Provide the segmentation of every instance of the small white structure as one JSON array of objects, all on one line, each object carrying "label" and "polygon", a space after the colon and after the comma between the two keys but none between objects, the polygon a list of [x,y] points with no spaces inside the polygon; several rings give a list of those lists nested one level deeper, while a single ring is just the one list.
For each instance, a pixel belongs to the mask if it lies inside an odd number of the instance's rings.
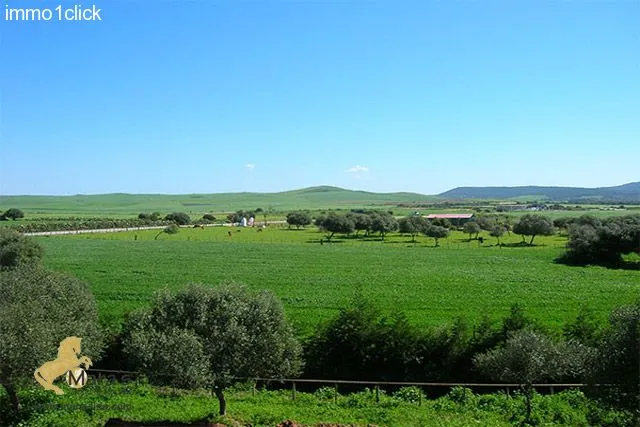
[{"label": "small white structure", "polygon": [[254,225],[254,218],[252,215],[249,219],[248,224],[248,226],[253,227]]},{"label": "small white structure", "polygon": [[243,216],[241,220],[240,226],[245,227],[247,226],[247,218]]}]

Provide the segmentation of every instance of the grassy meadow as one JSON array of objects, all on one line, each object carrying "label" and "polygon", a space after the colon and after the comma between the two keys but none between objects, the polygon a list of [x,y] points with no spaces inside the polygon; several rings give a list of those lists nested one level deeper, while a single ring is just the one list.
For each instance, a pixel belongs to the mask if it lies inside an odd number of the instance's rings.
[{"label": "grassy meadow", "polygon": [[310,334],[318,324],[330,318],[359,291],[389,313],[400,309],[417,325],[437,325],[450,323],[459,316],[475,321],[485,314],[497,320],[507,314],[512,303],[523,303],[529,315],[553,329],[572,319],[583,305],[590,307],[604,320],[612,307],[630,302],[640,296],[640,271],[606,269],[602,267],[571,267],[554,263],[554,259],[562,253],[566,240],[563,236],[537,237],[533,247],[516,246],[522,239],[515,235],[503,237],[504,247],[495,246],[495,239],[486,236],[482,245],[455,231],[436,248],[432,239],[422,236],[413,244],[408,237],[393,233],[382,242],[378,237],[361,239],[335,237],[332,244],[319,244],[322,234],[313,228],[298,230],[270,227],[262,232],[249,228],[210,227],[205,229],[182,228],[177,235],[158,234],[155,230],[119,233],[39,237],[46,251],[45,264],[54,270],[67,272],[87,281],[96,296],[103,321],[116,326],[127,312],[147,303],[155,290],[164,286],[175,290],[190,282],[214,284],[227,281],[243,282],[253,289],[269,289],[282,299],[288,316],[302,336]]}]

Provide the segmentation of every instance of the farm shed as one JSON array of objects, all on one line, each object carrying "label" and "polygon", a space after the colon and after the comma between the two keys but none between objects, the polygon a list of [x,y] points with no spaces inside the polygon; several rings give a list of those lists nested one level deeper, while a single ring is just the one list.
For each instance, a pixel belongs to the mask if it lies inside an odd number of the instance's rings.
[{"label": "farm shed", "polygon": [[464,224],[472,219],[474,215],[473,213],[453,213],[449,214],[430,214],[425,217],[430,220],[433,219],[448,219],[452,224],[456,226],[460,226]]}]

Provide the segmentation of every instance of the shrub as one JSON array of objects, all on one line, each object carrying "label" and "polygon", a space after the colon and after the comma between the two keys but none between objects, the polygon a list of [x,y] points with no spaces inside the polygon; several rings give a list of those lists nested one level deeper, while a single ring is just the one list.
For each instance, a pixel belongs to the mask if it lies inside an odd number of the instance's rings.
[{"label": "shrub", "polygon": [[185,225],[189,224],[191,220],[189,216],[186,213],[182,212],[176,212],[166,215],[165,220],[170,221],[172,221],[179,225]]},{"label": "shrub", "polygon": [[15,231],[4,228],[0,228],[0,269],[13,268],[26,264],[39,263],[44,253],[43,249],[38,242],[31,238],[23,235]]},{"label": "shrub", "polygon": [[6,218],[14,220],[21,218],[24,218],[24,213],[22,210],[15,208],[10,208],[4,212],[3,216]]}]

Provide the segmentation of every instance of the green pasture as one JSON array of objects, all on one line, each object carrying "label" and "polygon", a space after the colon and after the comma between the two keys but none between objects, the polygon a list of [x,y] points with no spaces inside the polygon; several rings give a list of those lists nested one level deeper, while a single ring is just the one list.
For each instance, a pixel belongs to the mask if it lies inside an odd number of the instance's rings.
[{"label": "green pasture", "polygon": [[335,243],[319,244],[323,235],[314,229],[296,231],[283,228],[267,228],[262,232],[249,228],[209,227],[205,229],[182,228],[177,235],[158,234],[157,230],[121,233],[87,234],[37,238],[46,249],[45,264],[55,270],[67,272],[87,281],[96,296],[103,321],[112,325],[118,324],[127,312],[148,303],[153,291],[164,286],[175,290],[192,281],[214,285],[226,281],[242,282],[254,289],[269,289],[282,299],[288,315],[301,335],[308,335],[320,323],[330,318],[359,291],[389,313],[401,310],[416,324],[425,326],[451,323],[459,315],[475,322],[485,313],[497,320],[507,314],[512,303],[524,304],[529,315],[554,329],[574,318],[581,306],[591,307],[604,320],[612,307],[631,302],[640,296],[640,271],[607,269],[602,267],[571,267],[554,263],[554,259],[563,252],[565,238],[561,236],[537,237],[532,248],[516,246],[522,239],[515,235],[503,237],[507,247],[495,247],[495,239],[485,235],[485,243],[481,245],[457,231],[434,248],[433,239],[419,235],[417,243],[411,243],[409,237],[394,234],[381,241],[377,237],[361,239],[334,237]]}]

